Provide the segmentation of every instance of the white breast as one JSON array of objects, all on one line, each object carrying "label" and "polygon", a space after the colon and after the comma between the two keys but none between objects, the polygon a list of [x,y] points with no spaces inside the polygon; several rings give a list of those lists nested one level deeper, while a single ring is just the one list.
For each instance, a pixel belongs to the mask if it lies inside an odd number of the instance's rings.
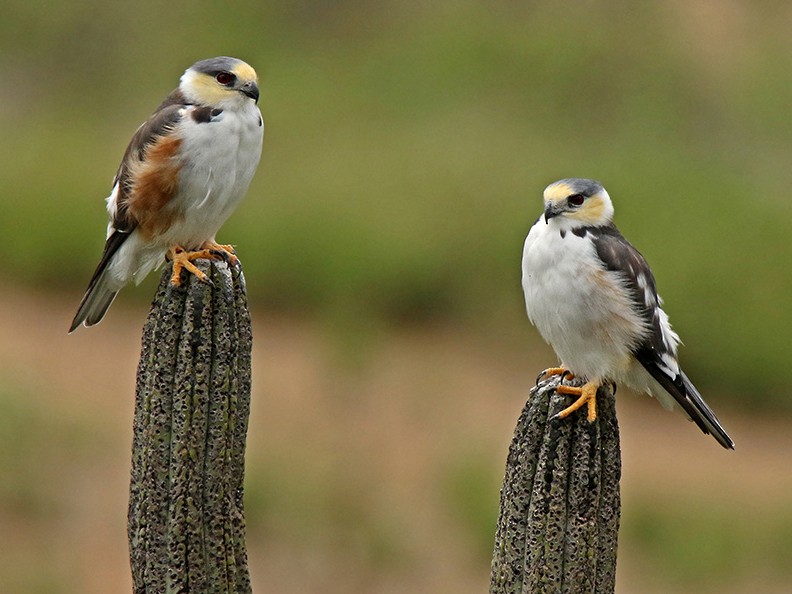
[{"label": "white breast", "polygon": [[[118,290],[131,280],[138,283],[150,272],[162,263],[168,247],[178,245],[186,249],[197,249],[205,241],[214,240],[217,232],[244,196],[255,172],[260,158],[263,135],[263,126],[259,109],[250,101],[240,109],[227,109],[210,122],[197,123],[190,114],[192,107],[187,107],[176,132],[182,139],[179,156],[182,162],[177,193],[169,206],[176,211],[176,218],[167,231],[153,239],[142,236],[138,230],[133,231],[112,259],[105,273],[105,284],[108,290]],[[118,187],[115,187],[107,202],[112,219]],[[107,233],[113,231],[112,222]]]},{"label": "white breast", "polygon": [[647,330],[644,322],[635,314],[618,273],[605,270],[589,237],[580,237],[569,231],[562,234],[559,227],[541,218],[532,228],[525,242],[523,257],[523,286],[528,316],[543,337],[553,348],[563,364],[577,375],[593,379],[618,379],[628,372],[632,360],[631,351]]},{"label": "white breast", "polygon": [[178,194],[173,204],[182,214],[182,220],[173,226],[162,240],[169,245],[177,244],[189,249],[197,247],[205,241],[212,239],[246,193],[260,159],[263,135],[262,119],[258,108],[251,102],[239,110],[225,110],[218,116],[207,123],[198,123],[186,112],[178,131],[182,139],[181,156],[183,166],[180,173]]}]

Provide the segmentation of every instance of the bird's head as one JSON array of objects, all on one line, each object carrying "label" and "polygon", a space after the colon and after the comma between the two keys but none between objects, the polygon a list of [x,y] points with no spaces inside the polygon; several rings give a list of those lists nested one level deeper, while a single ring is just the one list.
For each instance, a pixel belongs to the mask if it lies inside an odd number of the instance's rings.
[{"label": "bird's head", "polygon": [[553,219],[566,228],[572,229],[585,226],[600,226],[609,224],[612,220],[614,210],[608,193],[600,183],[594,180],[578,178],[569,178],[557,181],[549,185],[544,191],[544,217],[547,224]]},{"label": "bird's head", "polygon": [[217,57],[197,62],[187,69],[181,78],[179,89],[188,99],[202,105],[229,109],[240,108],[248,101],[258,102],[259,96],[258,79],[255,70],[249,65],[243,61],[232,57]]}]

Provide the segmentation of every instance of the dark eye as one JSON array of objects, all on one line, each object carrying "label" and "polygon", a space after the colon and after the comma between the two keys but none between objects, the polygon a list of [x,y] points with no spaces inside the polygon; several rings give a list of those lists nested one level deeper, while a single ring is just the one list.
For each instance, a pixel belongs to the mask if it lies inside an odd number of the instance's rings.
[{"label": "dark eye", "polygon": [[573,194],[567,198],[568,204],[571,206],[578,206],[582,205],[585,199],[585,196],[581,194]]},{"label": "dark eye", "polygon": [[223,71],[217,74],[216,77],[217,82],[223,85],[230,85],[235,80],[235,76],[231,73]]}]

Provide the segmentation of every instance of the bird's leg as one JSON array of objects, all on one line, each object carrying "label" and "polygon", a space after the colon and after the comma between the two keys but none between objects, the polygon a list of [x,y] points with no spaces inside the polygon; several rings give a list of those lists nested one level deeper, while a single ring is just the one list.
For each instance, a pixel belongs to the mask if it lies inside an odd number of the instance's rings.
[{"label": "bird's leg", "polygon": [[186,251],[179,246],[170,246],[168,253],[168,257],[173,263],[173,272],[171,278],[171,285],[176,286],[181,286],[181,273],[184,268],[202,281],[211,284],[210,280],[205,273],[196,267],[193,263],[194,260],[201,259],[214,258],[218,257],[208,249],[204,249],[197,251]]},{"label": "bird's leg", "polygon": [[587,382],[581,387],[574,387],[561,384],[556,389],[556,393],[570,395],[578,396],[578,399],[571,405],[555,415],[555,418],[563,419],[586,404],[587,406],[587,418],[590,423],[596,420],[596,394],[601,384],[597,382]]},{"label": "bird's leg", "polygon": [[574,376],[568,369],[564,367],[551,367],[544,370],[537,376],[536,381],[537,386],[539,382],[552,376],[558,375],[562,375],[562,381],[565,377],[573,380]]},{"label": "bird's leg", "polygon": [[223,259],[228,264],[232,266],[237,264],[239,261],[235,253],[235,249],[232,245],[218,244],[213,241],[207,241],[202,244],[202,249],[208,250],[216,257]]},{"label": "bird's leg", "polygon": [[198,259],[221,259],[230,265],[234,265],[238,263],[238,259],[234,252],[233,246],[229,245],[218,244],[212,241],[207,241],[202,244],[200,249],[196,251],[185,251],[181,246],[170,246],[167,257],[173,261],[173,273],[171,279],[171,284],[175,286],[180,286],[181,282],[180,278],[182,269],[186,269],[197,277],[203,282],[211,284],[210,279],[199,269],[192,262]]}]

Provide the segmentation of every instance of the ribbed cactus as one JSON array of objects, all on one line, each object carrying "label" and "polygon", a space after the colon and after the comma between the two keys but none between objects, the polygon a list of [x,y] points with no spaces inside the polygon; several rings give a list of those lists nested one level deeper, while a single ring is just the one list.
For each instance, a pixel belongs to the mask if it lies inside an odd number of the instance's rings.
[{"label": "ribbed cactus", "polygon": [[234,594],[251,592],[246,550],[243,499],[244,458],[250,399],[252,334],[246,299],[244,278],[240,267],[230,268],[225,262],[201,260],[195,263],[211,278],[211,286],[184,272],[181,287],[170,286],[170,265],[164,271],[144,330],[137,379],[128,526],[132,574],[135,594]]},{"label": "ribbed cactus", "polygon": [[597,401],[597,420],[591,424],[586,420],[585,407],[562,420],[552,418],[570,403],[570,397],[555,394],[560,379],[556,376],[534,388],[518,422],[509,451],[500,501],[500,510],[493,557],[490,590],[491,594],[607,594],[614,593],[617,543],[620,513],[619,483],[621,468],[618,425],[616,420],[614,393],[608,386],[599,389]]}]

